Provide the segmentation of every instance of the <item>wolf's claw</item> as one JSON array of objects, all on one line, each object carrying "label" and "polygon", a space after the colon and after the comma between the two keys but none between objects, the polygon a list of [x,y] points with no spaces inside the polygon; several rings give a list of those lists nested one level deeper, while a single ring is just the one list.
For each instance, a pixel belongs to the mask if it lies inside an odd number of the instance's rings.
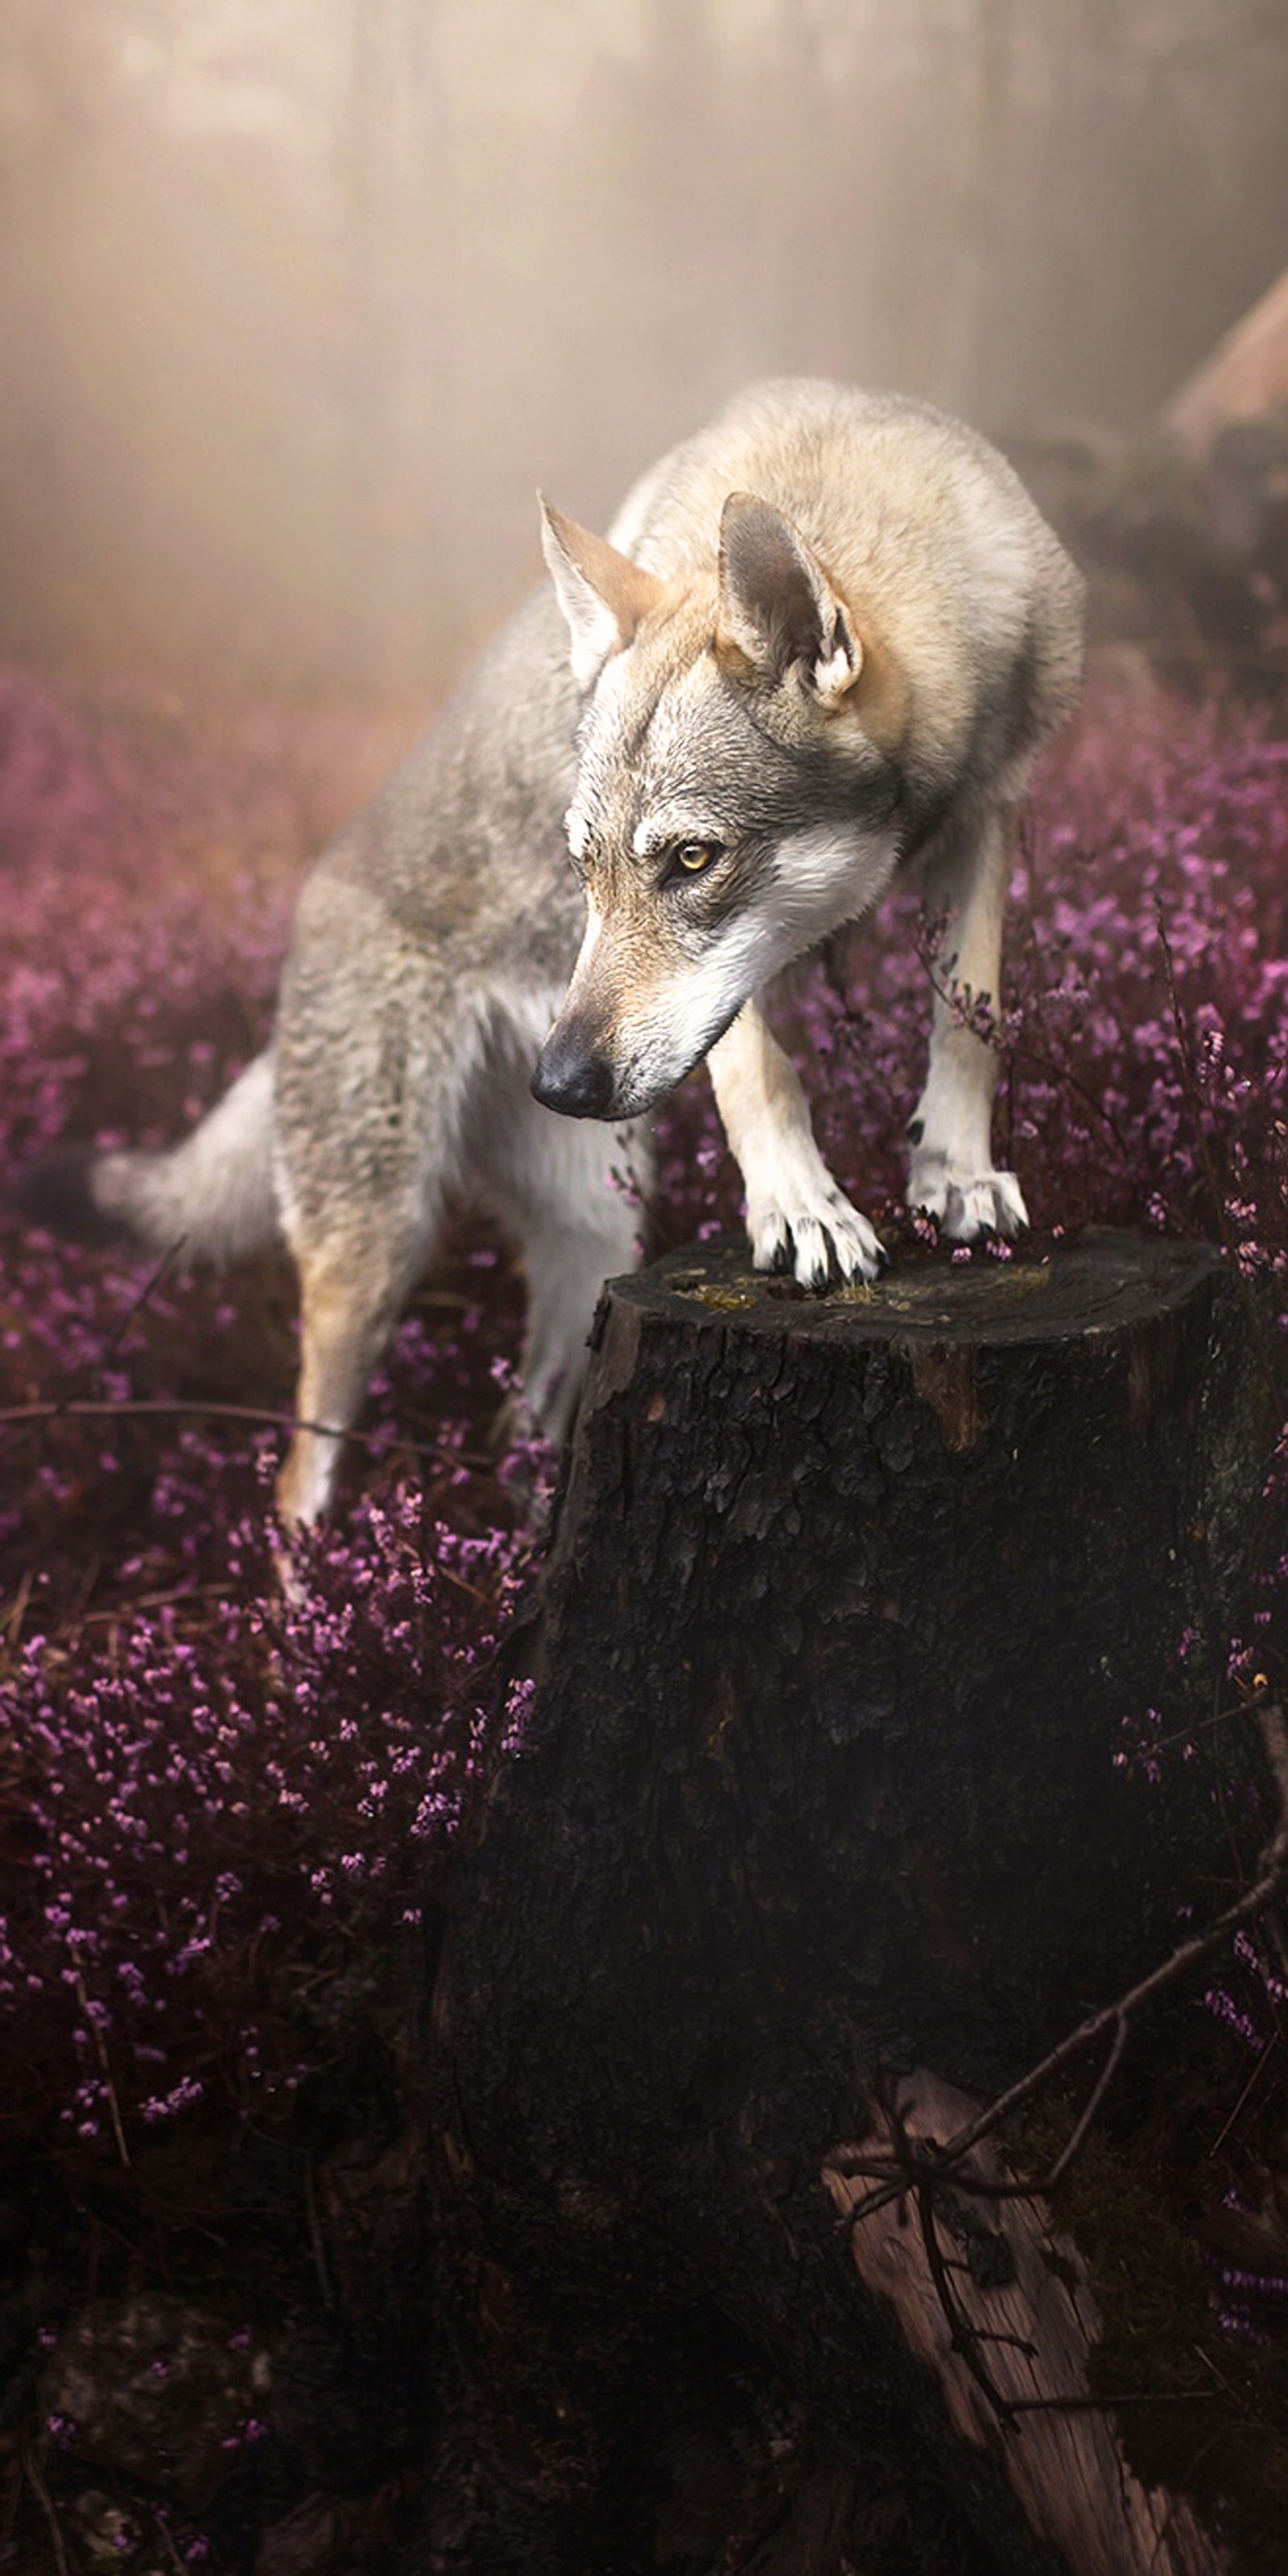
[{"label": "wolf's claw", "polygon": [[784,1205],[748,1209],[748,1227],[757,1271],[789,1271],[806,1289],[822,1290],[835,1281],[874,1280],[887,1255],[868,1219],[850,1205],[839,1190],[829,1189],[814,1206]]},{"label": "wolf's claw", "polygon": [[1015,1237],[1029,1225],[1027,1209],[1015,1175],[1004,1172],[987,1174],[967,1185],[951,1185],[943,1228],[951,1239],[961,1242],[973,1241],[982,1233],[992,1233],[1007,1240]]},{"label": "wolf's claw", "polygon": [[1000,1169],[975,1175],[958,1174],[936,1158],[937,1168],[915,1167],[907,1191],[908,1205],[936,1217],[946,1238],[966,1244],[988,1233],[1010,1240],[1027,1228],[1030,1218],[1016,1176]]}]

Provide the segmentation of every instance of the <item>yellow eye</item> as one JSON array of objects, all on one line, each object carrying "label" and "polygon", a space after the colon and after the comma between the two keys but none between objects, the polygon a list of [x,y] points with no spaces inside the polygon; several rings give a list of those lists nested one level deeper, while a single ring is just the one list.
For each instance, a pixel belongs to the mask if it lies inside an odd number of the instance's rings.
[{"label": "yellow eye", "polygon": [[678,845],[674,853],[676,864],[687,873],[696,874],[706,869],[720,854],[720,844],[697,841],[690,841]]}]

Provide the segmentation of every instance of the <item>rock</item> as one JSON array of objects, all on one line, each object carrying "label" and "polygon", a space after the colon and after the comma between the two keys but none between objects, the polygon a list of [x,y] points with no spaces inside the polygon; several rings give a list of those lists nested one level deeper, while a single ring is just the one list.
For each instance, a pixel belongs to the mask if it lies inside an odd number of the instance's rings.
[{"label": "rock", "polygon": [[164,2295],[140,2295],[130,2299],[96,2299],[86,2307],[53,2347],[42,2381],[43,2410],[83,2459],[161,2490],[189,2510],[200,2510],[223,2482],[243,2445],[253,2438],[272,2378],[266,2350],[220,2317]]}]

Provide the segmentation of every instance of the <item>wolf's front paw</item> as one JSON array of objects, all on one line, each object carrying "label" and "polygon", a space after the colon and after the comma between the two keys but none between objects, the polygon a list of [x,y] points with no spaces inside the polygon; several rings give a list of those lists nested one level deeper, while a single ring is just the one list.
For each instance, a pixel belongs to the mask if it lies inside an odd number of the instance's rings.
[{"label": "wolf's front paw", "polygon": [[915,1155],[906,1195],[909,1206],[936,1217],[946,1238],[966,1244],[990,1233],[1011,1240],[1029,1225],[1028,1213],[1017,1179],[1011,1172],[993,1170],[973,1175],[958,1171],[941,1155]]},{"label": "wolf's front paw", "polygon": [[801,1285],[816,1290],[826,1288],[831,1280],[874,1280],[887,1257],[871,1224],[834,1185],[828,1184],[809,1194],[802,1193],[748,1200],[747,1222],[757,1271],[790,1271]]}]

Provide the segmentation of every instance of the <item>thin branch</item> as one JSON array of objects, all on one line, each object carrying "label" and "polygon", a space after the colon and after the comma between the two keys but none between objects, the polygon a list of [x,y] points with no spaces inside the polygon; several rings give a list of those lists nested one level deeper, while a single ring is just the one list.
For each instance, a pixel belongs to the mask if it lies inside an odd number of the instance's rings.
[{"label": "thin branch", "polygon": [[104,1361],[109,1361],[117,1355],[128,1331],[169,1272],[180,1258],[187,1238],[181,1235],[167,1248],[130,1302],[105,1347]]},{"label": "thin branch", "polygon": [[1053,2189],[1069,2170],[1079,2152],[1106,2097],[1125,2051],[1130,2031],[1130,2020],[1124,2011],[1117,2016],[1112,2043],[1100,2073],[1064,2148],[1042,2179],[1042,2189]]},{"label": "thin branch", "polygon": [[1196,1147],[1225,1258],[1239,1287],[1254,1345],[1272,1403],[1279,1401],[1280,1377],[1262,1313],[1254,1297],[1239,1257],[1241,1248],[1230,1223],[1225,1190],[1213,1160],[1208,1137],[1203,1091],[1194,1057],[1192,1041],[1181,1006],[1174,961],[1162,897],[1156,895],[1154,908],[1171,1014],[1181,1063],[1182,1090],[1193,1128]]},{"label": "thin branch", "polygon": [[306,2219],[309,2241],[324,2307],[328,2310],[335,2310],[336,2302],[317,2200],[315,2164],[314,2156],[310,2153],[305,2162],[303,2184]]},{"label": "thin branch", "polygon": [[1179,2390],[1151,2390],[1135,2392],[1118,2392],[1110,2396],[1055,2396],[1007,2400],[1008,2411],[1015,2416],[1031,2413],[1070,2413],[1089,2412],[1115,2414],[1125,2407],[1147,2405],[1151,2407],[1168,2404],[1212,2404],[1219,2392],[1211,2387]]},{"label": "thin branch", "polygon": [[[96,1375],[117,1356],[127,1333],[181,1253],[186,1237],[180,1236],[167,1249],[144,1280],[109,1337],[100,1358],[82,1373],[86,1376]],[[51,1408],[51,1419],[71,1410],[73,1399],[62,1399]],[[15,1438],[0,1445],[0,1460],[8,1456],[17,1443]],[[17,1415],[5,1418],[21,1420],[21,1409]]]},{"label": "thin branch", "polygon": [[1263,2076],[1266,2067],[1280,2043],[1280,2033],[1275,2031],[1258,2056],[1248,2077],[1216,2138],[1206,2151],[1209,2157],[1214,2157],[1235,2125],[1253,2091]]},{"label": "thin branch", "polygon": [[949,2328],[951,2349],[956,2353],[1006,2430],[1010,2428],[1011,2404],[994,2383],[979,2349],[983,2338],[966,2317],[949,2277],[936,2225],[934,2180],[925,2180],[917,2189],[915,2199],[919,2229],[929,2272]]},{"label": "thin branch", "polygon": [[1001,1025],[1000,1002],[988,1029],[980,1029],[974,1017],[977,998],[971,987],[958,984],[954,976],[946,986],[939,979],[939,962],[924,930],[917,952],[935,997],[950,1011],[957,1026],[965,1029],[1005,1062],[1009,1070],[1021,1063],[1061,1084],[1077,1095],[1094,1117],[1104,1122],[1124,1156],[1129,1152],[1128,1140],[1113,1114],[1067,1065],[1061,1064],[1022,1040],[1023,1011],[1009,1015],[1017,1024],[1009,1036]]},{"label": "thin branch", "polygon": [[187,2576],[187,2571],[181,2558],[163,2513],[153,2506],[152,2510],[154,2526],[160,2536],[171,2564],[178,2572],[178,2576]]},{"label": "thin branch", "polygon": [[[1288,1888],[1288,1730],[1280,1707],[1267,1705],[1259,1711],[1260,1730],[1281,1805],[1278,1824],[1261,1862],[1258,1880],[1202,1933],[1191,1936],[1117,2001],[1089,2017],[947,2142],[910,2140],[903,2120],[891,2118],[891,2142],[884,2152],[848,2155],[836,2167],[850,2178],[871,2178],[879,2187],[851,2206],[846,2222],[851,2228],[884,2206],[926,2186],[951,2180],[955,2187],[987,2200],[1030,2199],[1047,2194],[1063,2179],[1083,2145],[1121,2061],[1134,2023],[1147,2007],[1225,1945],[1232,1934],[1270,1907]],[[1111,2040],[1106,2060],[1063,2148],[1044,2173],[1021,2181],[994,2181],[959,2170],[969,2153],[1084,2053],[1107,2035]]]},{"label": "thin branch", "polygon": [[104,2039],[96,2018],[91,2008],[79,1962],[75,1969],[74,1990],[83,2011],[99,2063],[109,2106],[114,2136],[122,2166],[129,2170],[132,2162],[125,2136],[117,2094]]},{"label": "thin branch", "polygon": [[27,2476],[42,2508],[49,2530],[58,2576],[70,2576],[69,2565],[61,2528],[48,2487],[32,2450],[29,2446],[24,2450],[23,2461]]},{"label": "thin branch", "polygon": [[412,1441],[400,1435],[364,1433],[265,1408],[215,1401],[155,1399],[71,1399],[0,1408],[0,1424],[18,1427],[43,1426],[58,1420],[185,1417],[232,1421],[290,1432],[305,1431],[338,1440],[350,1440],[369,1450],[384,1452],[389,1446],[410,1451],[415,1457],[453,1466],[475,1463],[472,1454],[454,1451],[443,1444]]},{"label": "thin branch", "polygon": [[[929,2276],[949,2331],[950,2344],[1006,2432],[1016,2432],[1020,2415],[1038,2412],[1113,2411],[1119,2401],[1087,2397],[1010,2398],[997,2386],[984,2354],[986,2345],[1003,2342],[1032,2353],[1022,2338],[974,2325],[963,2306],[950,2275],[961,2267],[946,2253],[939,2236],[938,2205],[946,2188],[985,2200],[1032,2199],[1048,2194],[1065,2177],[1083,2147],[1123,2057],[1135,2019],[1145,2006],[1216,1950],[1244,1923],[1265,1909],[1288,1887],[1288,1733],[1280,1707],[1263,1706],[1259,1713],[1261,1732],[1279,1799],[1279,1818],[1255,1884],[1203,1934],[1190,1938],[1114,2004],[1092,2016],[944,2145],[932,2138],[914,2141],[896,2093],[878,2085],[877,2103],[889,2126],[889,2145],[881,2154],[844,2153],[831,2160],[846,2178],[870,2177],[877,2187],[852,2204],[846,2216],[847,2232],[886,2205],[913,2203]],[[1111,2041],[1105,2059],[1062,2149],[1041,2176],[1021,2181],[995,2181],[963,2169],[965,2159],[1009,2115],[1107,2032]],[[1172,2402],[1193,2402],[1206,2392],[1165,2392]]]}]

